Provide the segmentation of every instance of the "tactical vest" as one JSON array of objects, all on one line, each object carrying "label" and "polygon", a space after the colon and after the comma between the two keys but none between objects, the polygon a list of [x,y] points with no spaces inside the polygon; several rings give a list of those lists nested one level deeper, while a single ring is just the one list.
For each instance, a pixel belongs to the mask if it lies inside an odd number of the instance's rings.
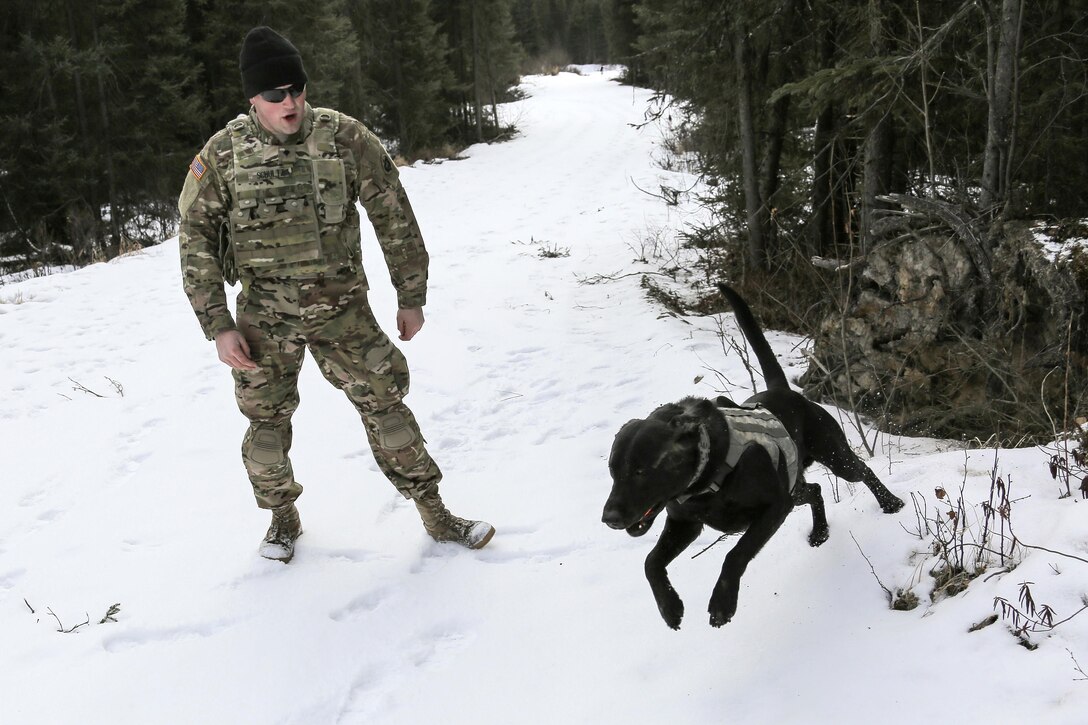
[{"label": "tactical vest", "polygon": [[[726,474],[732,472],[744,452],[752,445],[762,446],[767,452],[776,470],[780,464],[780,457],[785,459],[788,477],[788,489],[791,494],[798,480],[799,470],[799,459],[796,445],[779,419],[766,409],[756,406],[727,407],[715,406],[716,410],[724,417],[729,433],[729,447],[724,463]],[[702,476],[708,463],[710,454],[710,438],[704,427],[700,444],[701,461],[689,489],[675,499],[681,504],[696,496],[722,489],[719,480],[697,489],[692,488]]]},{"label": "tactical vest", "polygon": [[231,186],[234,201],[229,224],[231,247],[236,265],[242,276],[300,278],[311,277],[349,265],[357,254],[344,244],[338,231],[348,215],[347,207],[351,203],[344,162],[338,154],[335,138],[340,118],[339,113],[330,109],[313,109],[313,126],[306,139],[294,146],[264,143],[253,118],[243,115],[228,123],[233,152],[234,176]]},{"label": "tactical vest", "polygon": [[716,407],[720,414],[725,418],[730,434],[730,446],[726,458],[726,463],[732,470],[748,445],[761,445],[767,452],[777,470],[781,454],[785,459],[788,474],[789,490],[792,491],[797,481],[799,465],[797,447],[779,419],[766,409],[759,407]]}]

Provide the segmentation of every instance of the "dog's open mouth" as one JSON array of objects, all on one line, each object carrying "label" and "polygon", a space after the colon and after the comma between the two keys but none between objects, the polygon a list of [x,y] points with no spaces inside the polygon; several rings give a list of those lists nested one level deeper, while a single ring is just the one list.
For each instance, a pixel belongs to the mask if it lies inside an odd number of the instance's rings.
[{"label": "dog's open mouth", "polygon": [[634,525],[626,527],[625,531],[632,537],[638,537],[650,530],[657,516],[665,506],[665,502],[653,505]]}]

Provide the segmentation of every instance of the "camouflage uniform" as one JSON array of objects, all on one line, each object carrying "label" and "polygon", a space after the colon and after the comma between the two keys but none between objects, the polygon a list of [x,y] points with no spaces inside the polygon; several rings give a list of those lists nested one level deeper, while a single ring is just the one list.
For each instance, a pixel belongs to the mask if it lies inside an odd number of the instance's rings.
[{"label": "camouflage uniform", "polygon": [[[405,358],[376,323],[367,300],[367,282],[361,262],[360,219],[354,200],[361,201],[383,250],[401,309],[424,306],[429,256],[396,168],[376,136],[352,117],[307,105],[300,131],[282,143],[259,124],[252,110],[212,137],[192,163],[180,199],[180,248],[184,287],[207,339],[236,328],[246,339],[257,370],[234,370],[238,407],[251,422],[242,443],[242,456],[260,508],[277,508],[293,502],[303,490],[294,477],[289,456],[292,438],[291,417],[299,403],[297,380],[305,349],[309,349],[326,379],[343,391],[361,415],[378,466],[407,499],[436,492],[441,473],[429,455],[414,417],[402,400],[410,384]],[[241,280],[237,326],[229,313],[223,283]]]}]

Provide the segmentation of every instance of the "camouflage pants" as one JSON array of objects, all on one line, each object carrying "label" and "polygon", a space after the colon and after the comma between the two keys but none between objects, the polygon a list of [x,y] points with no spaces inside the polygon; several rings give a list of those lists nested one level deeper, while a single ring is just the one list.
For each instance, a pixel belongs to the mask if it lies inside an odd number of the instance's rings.
[{"label": "camouflage pants", "polygon": [[259,507],[270,508],[294,501],[303,490],[295,479],[289,455],[292,441],[291,418],[299,403],[298,378],[305,350],[309,349],[325,378],[345,394],[360,414],[378,466],[404,497],[413,499],[435,488],[442,475],[429,453],[412,412],[401,400],[409,388],[409,373],[404,356],[379,327],[369,306],[364,285],[355,273],[347,272],[334,276],[308,280],[252,279],[238,298],[238,328],[247,340],[257,370],[233,370],[238,408],[251,421],[242,443],[242,456]]}]

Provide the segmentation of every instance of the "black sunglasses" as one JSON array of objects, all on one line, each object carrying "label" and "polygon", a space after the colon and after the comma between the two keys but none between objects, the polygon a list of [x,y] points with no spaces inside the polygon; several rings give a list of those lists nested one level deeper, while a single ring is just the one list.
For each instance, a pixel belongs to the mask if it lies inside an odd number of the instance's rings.
[{"label": "black sunglasses", "polygon": [[292,99],[296,99],[304,92],[306,88],[305,84],[301,85],[293,84],[287,88],[278,88],[262,91],[259,94],[262,99],[270,103],[281,103],[289,93]]}]

